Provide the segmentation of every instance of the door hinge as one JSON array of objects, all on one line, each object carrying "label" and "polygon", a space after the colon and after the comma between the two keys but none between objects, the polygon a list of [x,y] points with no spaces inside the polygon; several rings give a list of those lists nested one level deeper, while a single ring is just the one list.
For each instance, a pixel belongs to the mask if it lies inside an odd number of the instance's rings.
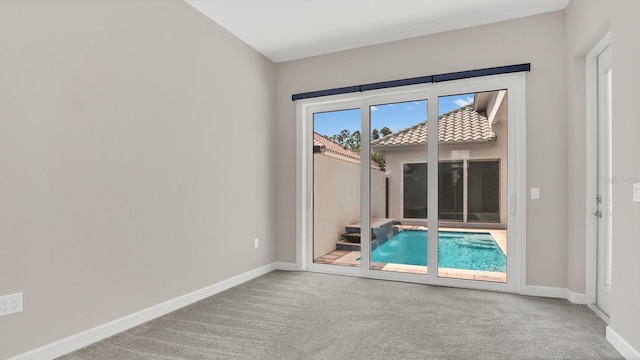
[{"label": "door hinge", "polygon": [[602,211],[599,210],[595,212],[594,215],[599,218],[602,218]]},{"label": "door hinge", "polygon": [[602,196],[598,196],[600,195],[596,196],[596,202],[598,203],[602,203]]}]

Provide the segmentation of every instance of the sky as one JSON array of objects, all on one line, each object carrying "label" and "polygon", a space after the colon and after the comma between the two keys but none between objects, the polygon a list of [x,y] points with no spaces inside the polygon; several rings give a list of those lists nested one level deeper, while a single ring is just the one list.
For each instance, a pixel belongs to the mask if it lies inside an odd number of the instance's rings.
[{"label": "sky", "polygon": [[[377,105],[371,107],[371,129],[380,129],[386,126],[394,132],[404,129],[426,120],[427,114],[427,105],[425,100],[389,104]],[[360,109],[352,109],[314,114],[314,131],[322,135],[331,136],[339,133],[344,129],[348,129],[351,133],[360,129]],[[444,97],[440,97],[438,101],[439,116],[440,115],[473,102],[474,94],[463,94]]]}]

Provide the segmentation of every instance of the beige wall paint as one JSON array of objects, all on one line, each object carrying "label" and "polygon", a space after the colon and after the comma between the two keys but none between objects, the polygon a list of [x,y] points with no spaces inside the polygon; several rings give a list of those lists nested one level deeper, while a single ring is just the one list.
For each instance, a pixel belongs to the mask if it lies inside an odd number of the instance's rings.
[{"label": "beige wall paint", "polygon": [[566,157],[567,147],[566,104],[567,100],[565,15],[562,11],[373,46],[277,64],[277,77],[276,170],[280,177],[276,187],[278,260],[295,262],[296,237],[295,232],[296,192],[295,188],[296,120],[295,104],[291,100],[291,94],[344,86],[480,68],[531,62],[532,70],[527,76],[527,185],[541,187],[541,199],[527,203],[527,284],[535,285],[565,287],[567,272],[567,161]]},{"label": "beige wall paint", "polygon": [[[531,62],[533,71],[527,75],[527,184],[542,187],[541,200],[527,202],[528,245],[527,284],[566,287],[577,293],[584,291],[585,54],[611,28],[614,45],[614,177],[640,177],[639,146],[640,121],[635,120],[638,72],[637,20],[640,3],[634,0],[573,0],[565,12],[558,12],[293,61],[276,66],[181,1],[77,2],[57,1],[0,2],[0,44],[0,175],[0,274],[0,294],[24,291],[25,312],[0,318],[0,358],[9,357],[118,318],[276,260],[295,262],[295,107],[289,96],[293,93],[468,69]],[[640,349],[639,311],[640,293],[636,274],[640,273],[639,205],[631,202],[631,184],[618,184],[614,191],[614,287],[611,326],[636,349]],[[253,250],[254,237],[261,238],[261,249]]]},{"label": "beige wall paint", "polygon": [[[16,355],[275,261],[274,224],[274,115],[275,65],[183,2],[154,0],[86,2],[58,1],[0,2],[0,182],[0,294],[24,291],[24,312],[0,318],[0,359]],[[261,247],[255,251],[252,239],[261,238]]]},{"label": "beige wall paint", "polygon": [[[568,48],[569,102],[569,143],[574,144],[569,153],[569,204],[570,208],[569,229],[569,280],[569,288],[579,291],[584,288],[585,226],[584,217],[579,216],[586,205],[584,197],[585,141],[586,94],[585,85],[585,55],[604,35],[607,31],[611,30],[613,53],[613,177],[620,179],[638,178],[640,174],[640,163],[638,159],[640,144],[637,140],[640,129],[637,113],[638,82],[640,74],[637,64],[640,54],[638,39],[640,27],[636,18],[640,12],[640,2],[633,0],[602,1],[592,0],[571,1],[566,11]],[[640,204],[632,202],[632,183],[624,182],[613,182],[613,270],[610,326],[638,351],[640,351],[640,313],[637,309],[640,299],[640,283],[637,278],[640,273],[640,220]]]},{"label": "beige wall paint", "polygon": [[[340,240],[340,235],[345,232],[345,226],[360,222],[360,190],[361,168],[359,163],[342,160],[320,154],[314,154],[314,222],[313,226],[314,236],[313,242],[314,250],[314,259],[336,249],[336,242]],[[371,170],[371,216],[375,218],[384,217],[385,207],[385,181],[386,175],[381,170]]]}]

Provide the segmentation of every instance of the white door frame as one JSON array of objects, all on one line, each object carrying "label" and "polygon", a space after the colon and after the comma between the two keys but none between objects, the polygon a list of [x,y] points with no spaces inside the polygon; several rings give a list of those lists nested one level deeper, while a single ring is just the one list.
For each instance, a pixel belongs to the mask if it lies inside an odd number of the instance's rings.
[{"label": "white door frame", "polygon": [[[326,272],[339,274],[464,288],[523,293],[526,283],[526,85],[526,73],[512,73],[451,81],[443,83],[412,85],[402,87],[307,99],[297,101],[297,220],[297,245],[296,260],[297,268],[301,270]],[[314,234],[311,225],[313,214],[313,182],[311,141],[313,129],[312,124],[313,112],[344,109],[359,101],[361,109],[368,109],[370,105],[413,99],[435,99],[453,94],[496,90],[508,88],[508,139],[508,219],[509,229],[507,257],[516,261],[507,261],[507,283],[494,283],[411,274],[369,270],[369,231],[362,232],[362,259],[360,268],[318,264],[314,264],[312,250],[309,245]],[[361,224],[363,228],[369,228],[369,168],[361,166],[362,171]],[[430,218],[431,229],[437,227],[437,172],[429,171],[429,199],[430,211],[435,212]],[[369,147],[369,111],[361,111],[362,121],[362,143]],[[429,141],[428,163],[438,164],[437,137]],[[437,106],[428,106],[428,118],[437,118]],[[429,264],[437,264],[437,251],[429,251]],[[363,151],[361,163],[369,164],[370,153]],[[437,131],[429,130],[429,134],[437,136]],[[429,124],[435,125],[437,121]]]},{"label": "white door frame", "polygon": [[609,32],[586,54],[586,153],[586,176],[585,183],[586,187],[585,202],[585,222],[586,226],[585,237],[585,295],[587,304],[596,304],[597,266],[597,223],[594,214],[596,210],[596,204],[595,200],[598,192],[597,173],[597,164],[598,154],[597,150],[598,104],[598,86],[597,75],[598,71],[597,60],[598,56],[607,46],[611,45],[611,33]]},{"label": "white door frame", "polygon": [[[599,196],[601,197],[600,212],[598,224],[597,257],[597,271],[596,302],[597,307],[606,314],[610,314],[611,272],[612,222],[612,190],[614,178],[612,172],[612,145],[611,141],[612,121],[611,100],[612,50],[610,45],[598,57],[598,102],[599,106],[598,113],[599,132],[598,136],[599,166],[598,174],[600,178],[599,187]],[[603,173],[607,177],[607,181],[602,181]]]}]

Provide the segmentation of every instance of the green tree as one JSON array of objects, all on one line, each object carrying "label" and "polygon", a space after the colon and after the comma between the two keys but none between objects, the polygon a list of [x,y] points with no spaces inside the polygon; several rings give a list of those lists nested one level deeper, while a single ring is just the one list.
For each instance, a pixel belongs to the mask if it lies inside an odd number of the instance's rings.
[{"label": "green tree", "polygon": [[336,143],[346,148],[346,144],[348,140],[352,135],[349,130],[345,129],[338,134],[333,135],[330,139]]},{"label": "green tree", "polygon": [[385,156],[379,153],[372,153],[371,157],[371,161],[376,163],[379,166],[382,171],[386,170],[386,160]]},{"label": "green tree", "polygon": [[344,146],[349,149],[355,152],[360,153],[361,145],[361,135],[360,131],[355,130],[351,135],[346,141]]},{"label": "green tree", "polygon": [[[340,133],[327,137],[334,142],[346,148],[359,154],[361,150],[361,132],[357,130],[352,133],[348,130],[344,128]],[[371,135],[371,140],[375,140],[393,133],[388,127],[383,127],[381,130],[373,129]],[[375,163],[384,171],[386,163],[385,156],[382,154],[376,153],[372,153],[371,157],[371,161]]]},{"label": "green tree", "polygon": [[[386,169],[386,159],[384,155],[379,153],[372,153],[371,160],[377,164],[383,171]],[[388,135],[393,132],[386,126],[379,130],[373,128],[372,135],[372,141]]]}]

